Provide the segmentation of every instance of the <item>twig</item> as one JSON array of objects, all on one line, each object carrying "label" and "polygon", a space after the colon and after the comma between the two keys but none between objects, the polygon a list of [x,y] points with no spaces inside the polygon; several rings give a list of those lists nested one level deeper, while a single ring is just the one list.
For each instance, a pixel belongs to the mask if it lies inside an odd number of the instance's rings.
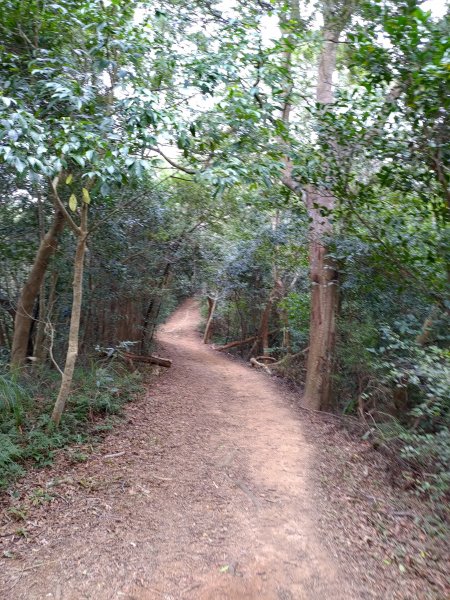
[{"label": "twig", "polygon": [[121,452],[104,455],[101,457],[106,459],[110,458],[113,458],[121,456],[125,454],[125,451],[121,451]]},{"label": "twig", "polygon": [[43,562],[32,565],[28,567],[25,567],[21,569],[17,569],[16,572],[20,572],[21,573],[38,568],[52,564],[60,562],[61,558],[56,560],[49,561],[47,562]]},{"label": "twig", "polygon": [[76,236],[81,236],[81,229],[72,218],[60,198],[57,189],[61,173],[52,179],[50,177],[50,183],[53,193],[54,200],[56,206],[64,216],[64,217],[70,228],[74,232]]},{"label": "twig", "polygon": [[413,513],[409,511],[394,511],[390,514],[393,516],[400,517],[407,517],[413,519],[414,519],[418,516]]},{"label": "twig", "polygon": [[159,154],[173,167],[190,175],[195,175],[196,171],[192,169],[187,168],[173,160],[162,152],[159,148],[155,147],[152,147],[151,150]]},{"label": "twig", "polygon": [[164,481],[171,481],[174,479],[172,478],[163,477],[152,474],[149,476],[152,477],[152,478]]},{"label": "twig", "polygon": [[49,335],[50,340],[49,351],[49,355],[52,362],[58,371],[62,378],[63,372],[56,361],[53,354],[54,334],[54,328],[49,318],[48,317],[44,330],[47,335]]}]

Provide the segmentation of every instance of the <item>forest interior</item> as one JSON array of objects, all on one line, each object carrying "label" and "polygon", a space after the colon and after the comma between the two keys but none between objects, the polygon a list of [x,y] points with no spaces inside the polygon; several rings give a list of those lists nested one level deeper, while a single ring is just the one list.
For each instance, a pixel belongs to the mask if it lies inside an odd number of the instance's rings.
[{"label": "forest interior", "polygon": [[450,8],[445,0],[81,0],[1,0],[0,15],[0,599],[324,600],[349,599],[445,600],[450,597],[449,507],[450,491],[449,213],[450,203]]}]

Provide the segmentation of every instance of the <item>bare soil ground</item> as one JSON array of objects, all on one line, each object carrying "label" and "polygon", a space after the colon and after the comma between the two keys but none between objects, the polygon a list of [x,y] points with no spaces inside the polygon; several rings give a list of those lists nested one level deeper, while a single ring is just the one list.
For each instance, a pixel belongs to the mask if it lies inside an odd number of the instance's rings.
[{"label": "bare soil ground", "polygon": [[[173,366],[152,385],[146,397],[127,406],[127,418],[101,445],[92,450],[88,462],[72,465],[62,456],[54,467],[32,472],[19,483],[3,512],[0,528],[0,599],[104,600],[108,599],[223,600],[341,600],[381,598],[446,598],[446,591],[439,579],[435,587],[424,576],[384,563],[378,539],[368,540],[352,510],[369,510],[349,500],[349,490],[360,481],[353,471],[350,485],[342,474],[346,458],[358,450],[327,425],[297,412],[298,395],[270,378],[201,344],[197,331],[199,312],[196,302],[190,300],[175,312],[159,333],[160,353],[173,359]],[[324,455],[326,444],[334,443],[337,455]],[[20,506],[23,514],[14,514],[13,506]],[[329,482],[335,464],[336,479]],[[359,535],[353,550],[351,538]]]},{"label": "bare soil ground", "polygon": [[312,477],[318,517],[318,524],[331,553],[337,556],[346,569],[348,578],[357,581],[364,598],[391,600],[450,600],[450,551],[448,523],[443,522],[434,512],[437,507],[416,494],[413,489],[405,489],[405,480],[399,467],[390,456],[375,450],[371,443],[349,431],[339,421],[322,414],[308,415],[307,438],[316,448]]}]

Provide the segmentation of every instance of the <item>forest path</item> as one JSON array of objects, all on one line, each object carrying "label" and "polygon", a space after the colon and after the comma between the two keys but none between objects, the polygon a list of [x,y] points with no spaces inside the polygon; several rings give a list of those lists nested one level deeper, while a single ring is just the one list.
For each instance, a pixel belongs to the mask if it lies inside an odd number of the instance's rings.
[{"label": "forest path", "polygon": [[[127,407],[128,422],[117,428],[86,463],[70,467],[51,506],[38,506],[26,540],[16,558],[2,562],[0,596],[4,599],[111,600],[115,599],[216,600],[336,600],[353,598],[338,580],[336,566],[318,540],[308,471],[312,449],[304,438],[298,417],[291,406],[298,400],[266,376],[203,345],[197,332],[200,316],[197,302],[189,299],[170,318],[157,334],[162,353],[173,358],[173,367],[157,380],[145,399]],[[42,484],[49,479],[50,471],[41,475]]]}]

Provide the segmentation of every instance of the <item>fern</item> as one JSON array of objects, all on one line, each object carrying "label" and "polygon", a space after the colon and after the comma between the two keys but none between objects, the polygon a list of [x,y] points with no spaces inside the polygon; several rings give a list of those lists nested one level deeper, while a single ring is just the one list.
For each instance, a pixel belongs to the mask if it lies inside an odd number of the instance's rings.
[{"label": "fern", "polygon": [[24,418],[24,410],[23,405],[27,396],[25,389],[10,375],[4,375],[0,374],[0,412],[11,412],[14,416],[15,422],[17,427],[23,424]]}]

